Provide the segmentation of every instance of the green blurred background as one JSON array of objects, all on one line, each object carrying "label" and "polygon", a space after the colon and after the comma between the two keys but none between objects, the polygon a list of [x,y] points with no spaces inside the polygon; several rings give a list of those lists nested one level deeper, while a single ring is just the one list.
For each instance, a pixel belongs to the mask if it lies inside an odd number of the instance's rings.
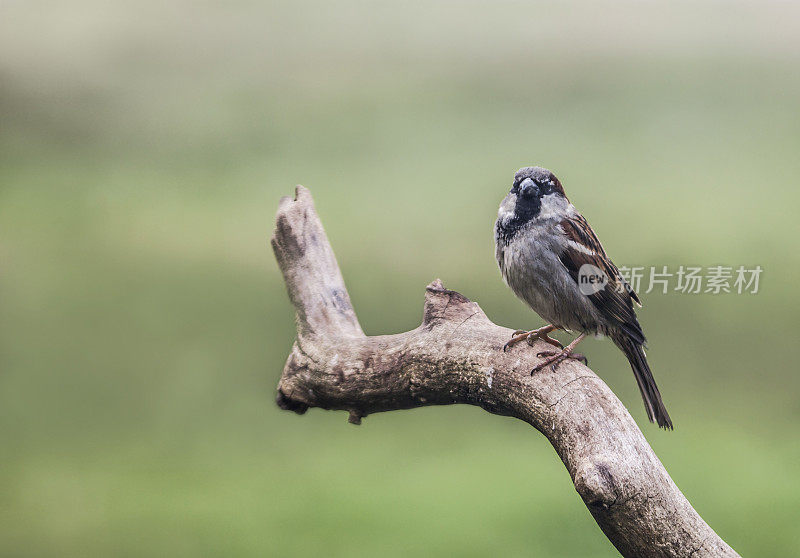
[{"label": "green blurred background", "polygon": [[795,3],[558,3],[492,2],[332,3],[93,1],[54,3],[10,0],[0,6],[0,554],[6,556],[408,556],[614,556],[547,441],[524,423],[465,407],[430,408],[370,416],[360,428],[347,425],[345,414],[313,410],[303,417],[277,410],[274,389],[294,338],[293,313],[268,243],[278,199],[300,182],[311,188],[366,333],[379,334],[411,329],[420,322],[424,286],[435,277],[477,301],[495,322],[519,329],[542,323],[502,285],[492,252],[492,223],[517,167],[539,163],[555,171],[619,265],[761,265],[764,270],[758,295],[643,294],[642,324],[650,340],[649,357],[677,429],[668,434],[647,423],[637,388],[623,356],[608,342],[587,341],[589,361],[629,408],[676,482],[712,527],[743,555],[787,556],[800,554],[797,339],[800,110],[800,6]]}]

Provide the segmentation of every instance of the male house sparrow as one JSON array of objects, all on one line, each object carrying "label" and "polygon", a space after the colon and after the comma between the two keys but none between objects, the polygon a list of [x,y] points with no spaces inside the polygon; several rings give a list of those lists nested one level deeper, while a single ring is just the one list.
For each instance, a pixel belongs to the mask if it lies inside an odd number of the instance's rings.
[{"label": "male house sparrow", "polygon": [[[510,192],[501,203],[495,225],[496,257],[504,280],[516,295],[550,324],[535,330],[514,335],[504,349],[524,339],[533,340],[539,338],[563,350],[538,353],[546,359],[533,370],[532,374],[548,365],[554,368],[566,358],[586,359],[572,351],[587,334],[609,336],[625,354],[635,375],[650,421],[666,429],[672,429],[672,422],[665,408],[643,351],[646,340],[633,309],[633,302],[641,305],[638,297],[607,256],[596,236],[587,222],[566,197],[562,185],[552,172],[540,167],[524,167],[517,172]],[[556,329],[580,332],[579,336],[564,348],[547,334]]]}]

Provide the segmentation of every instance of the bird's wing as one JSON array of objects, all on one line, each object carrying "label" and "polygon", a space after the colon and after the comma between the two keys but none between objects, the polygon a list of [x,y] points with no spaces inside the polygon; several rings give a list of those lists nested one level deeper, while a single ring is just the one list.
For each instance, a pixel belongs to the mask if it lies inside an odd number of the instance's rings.
[{"label": "bird's wing", "polygon": [[563,230],[567,240],[566,249],[558,256],[574,281],[579,285],[579,271],[583,265],[590,264],[601,270],[608,279],[607,285],[596,292],[587,295],[598,310],[611,324],[617,326],[639,343],[644,343],[645,339],[633,309],[633,302],[640,304],[638,297],[605,253],[600,242],[584,217],[577,213],[560,221],[560,226]]}]

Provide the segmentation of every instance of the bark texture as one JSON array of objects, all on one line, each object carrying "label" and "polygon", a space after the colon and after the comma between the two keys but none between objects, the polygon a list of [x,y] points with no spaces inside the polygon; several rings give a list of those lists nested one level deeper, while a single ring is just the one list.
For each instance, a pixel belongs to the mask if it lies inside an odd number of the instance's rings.
[{"label": "bark texture", "polygon": [[281,198],[272,245],[297,316],[297,338],[278,384],[277,403],[282,408],[303,414],[310,407],[348,411],[350,422],[358,424],[368,414],[430,405],[473,404],[495,414],[515,417],[528,423],[546,436],[569,472],[576,490],[601,529],[624,557],[684,557],[739,556],[703,521],[674,483],[621,402],[588,367],[571,360],[552,371],[549,367],[531,377],[530,372],[539,360],[535,353],[552,348],[539,340],[533,349],[523,342],[504,353],[502,347],[513,331],[492,323],[477,304],[434,280],[426,289],[422,324],[417,329],[395,335],[365,336],[359,324],[334,255],[307,189],[298,185],[295,198]]}]

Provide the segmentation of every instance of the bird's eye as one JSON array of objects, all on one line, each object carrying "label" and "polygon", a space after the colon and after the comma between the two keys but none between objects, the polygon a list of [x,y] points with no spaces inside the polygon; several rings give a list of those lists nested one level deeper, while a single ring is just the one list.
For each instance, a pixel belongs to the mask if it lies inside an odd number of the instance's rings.
[{"label": "bird's eye", "polygon": [[512,186],[510,192],[515,194],[519,193],[519,183],[515,182]]}]

